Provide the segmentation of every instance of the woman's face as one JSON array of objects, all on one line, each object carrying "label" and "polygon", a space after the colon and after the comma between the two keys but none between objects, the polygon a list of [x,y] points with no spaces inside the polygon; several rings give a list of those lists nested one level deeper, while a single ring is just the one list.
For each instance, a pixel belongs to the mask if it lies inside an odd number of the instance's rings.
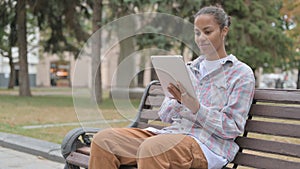
[{"label": "woman's face", "polygon": [[201,54],[203,54],[210,60],[214,60],[225,56],[220,56],[218,55],[223,55],[224,51],[226,54],[224,46],[224,39],[228,31],[228,29],[226,26],[221,30],[219,25],[216,21],[213,15],[207,14],[201,14],[195,18],[194,24],[195,40],[195,41],[199,48],[201,52]]}]

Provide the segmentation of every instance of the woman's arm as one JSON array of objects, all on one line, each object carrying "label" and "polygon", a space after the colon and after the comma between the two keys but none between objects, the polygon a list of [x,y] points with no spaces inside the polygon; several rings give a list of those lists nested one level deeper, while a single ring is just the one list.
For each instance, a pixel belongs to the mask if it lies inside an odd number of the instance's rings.
[{"label": "woman's arm", "polygon": [[220,110],[213,107],[207,107],[200,103],[200,109],[194,115],[190,112],[180,112],[181,116],[190,120],[201,126],[203,129],[208,131],[208,132],[224,139],[234,139],[244,131],[244,127],[246,122],[252,101],[254,93],[255,83],[253,79],[245,78],[247,79],[240,79],[235,85],[233,90],[229,95],[227,104]]},{"label": "woman's arm", "polygon": [[176,101],[178,100],[172,99],[168,98],[170,97],[165,97],[165,98],[159,111],[158,114],[163,122],[171,123],[173,122],[172,118],[180,116],[179,112],[183,109],[183,105],[182,105]]}]

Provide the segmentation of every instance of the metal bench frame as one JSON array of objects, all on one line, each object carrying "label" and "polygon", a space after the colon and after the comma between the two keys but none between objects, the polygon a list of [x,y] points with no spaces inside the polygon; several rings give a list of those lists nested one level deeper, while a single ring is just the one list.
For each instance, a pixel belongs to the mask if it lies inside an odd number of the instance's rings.
[{"label": "metal bench frame", "polygon": [[[232,163],[223,168],[238,168],[238,166],[246,166],[256,168],[271,168],[300,169],[300,90],[288,90],[266,89],[256,89],[253,102],[245,128],[244,134],[235,139],[236,143],[240,146],[240,150]],[[78,169],[81,167],[88,168],[89,153],[91,140],[94,134],[100,130],[99,128],[78,128],[69,132],[65,137],[62,143],[62,154],[66,160],[65,168]],[[139,110],[133,123],[128,127],[146,128],[144,127],[152,126],[160,128],[164,125],[153,124],[154,121],[160,121],[157,111],[163,101],[164,97],[161,87],[158,81],[152,81],[146,88],[140,103]],[[120,169],[136,169],[136,166],[121,166]]]}]

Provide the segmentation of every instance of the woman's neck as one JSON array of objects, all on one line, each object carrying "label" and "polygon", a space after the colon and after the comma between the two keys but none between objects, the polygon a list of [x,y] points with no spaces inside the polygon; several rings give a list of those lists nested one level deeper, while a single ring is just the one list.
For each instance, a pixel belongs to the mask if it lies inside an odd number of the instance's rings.
[{"label": "woman's neck", "polygon": [[217,60],[223,58],[227,56],[227,54],[225,50],[223,50],[219,52],[209,56],[206,56],[206,60],[210,61]]}]

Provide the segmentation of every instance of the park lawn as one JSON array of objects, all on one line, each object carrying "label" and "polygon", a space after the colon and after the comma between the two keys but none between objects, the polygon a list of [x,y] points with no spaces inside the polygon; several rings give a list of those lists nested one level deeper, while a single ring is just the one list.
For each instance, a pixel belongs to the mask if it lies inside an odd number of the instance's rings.
[{"label": "park lawn", "polygon": [[[101,117],[94,113],[92,116],[88,113],[84,115],[85,111],[76,114],[73,103],[73,99],[71,95],[42,95],[30,97],[21,97],[14,95],[1,94],[0,97],[0,132],[5,132],[23,135],[48,141],[57,143],[61,143],[66,133],[76,127],[81,127],[79,122],[88,121],[107,121],[109,122],[102,123],[80,124],[84,127],[124,127],[128,125],[131,121],[124,121],[124,116],[115,109],[114,102],[105,95],[103,102],[99,107],[99,112],[101,112]],[[139,100],[132,100],[132,103],[135,108],[138,107]],[[126,119],[130,118],[131,119],[135,116],[136,112],[132,112],[130,116],[125,118]],[[110,120],[117,120],[119,119],[123,119],[123,121],[110,123]],[[23,128],[27,126],[38,126],[35,128]],[[54,125],[52,126],[44,127],[39,125],[49,125]],[[85,112],[91,112],[87,107]],[[4,89],[0,92],[3,93]]]}]

